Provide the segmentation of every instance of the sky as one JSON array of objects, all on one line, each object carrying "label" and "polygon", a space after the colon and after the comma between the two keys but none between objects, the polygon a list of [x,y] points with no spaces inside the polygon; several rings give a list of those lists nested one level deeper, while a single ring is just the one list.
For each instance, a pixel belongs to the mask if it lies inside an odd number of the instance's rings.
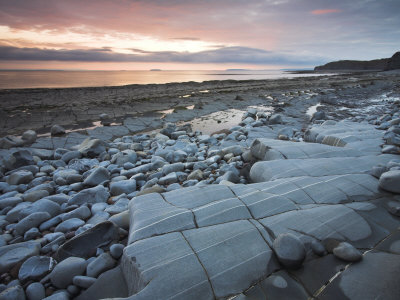
[{"label": "sky", "polygon": [[229,68],[262,69],[297,68],[309,68],[335,60],[346,59],[365,60],[388,57],[400,50],[400,0],[213,0],[117,0],[113,1],[97,0],[0,0],[0,69],[66,69],[121,70],[171,69],[180,70],[219,70]]}]

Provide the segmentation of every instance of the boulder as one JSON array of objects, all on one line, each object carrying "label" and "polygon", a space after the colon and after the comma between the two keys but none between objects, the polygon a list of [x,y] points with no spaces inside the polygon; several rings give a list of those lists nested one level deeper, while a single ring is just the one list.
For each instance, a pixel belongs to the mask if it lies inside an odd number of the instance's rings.
[{"label": "boulder", "polygon": [[118,228],[114,223],[107,221],[98,224],[82,233],[74,237],[65,243],[57,250],[56,257],[58,261],[60,261],[72,256],[86,258],[88,258],[96,254],[96,249],[102,246],[104,246],[114,241],[118,241],[119,237],[119,233]]},{"label": "boulder", "polygon": [[107,253],[104,253],[100,255],[95,259],[88,264],[86,272],[87,276],[93,277],[97,277],[102,273],[114,267],[115,263],[114,259]]},{"label": "boulder", "polygon": [[36,163],[35,162],[32,155],[31,154],[28,150],[21,150],[13,152],[8,158],[4,160],[5,167],[9,170],[13,170],[20,167],[29,165],[33,165]]},{"label": "boulder", "polygon": [[394,193],[400,194],[400,170],[391,170],[393,171],[389,171],[382,174],[379,180],[379,187],[387,191]]},{"label": "boulder", "polygon": [[51,218],[50,214],[46,212],[36,212],[27,216],[18,222],[16,226],[15,227],[15,233],[18,235],[24,235],[24,233],[33,227],[37,227],[42,223],[47,220]]},{"label": "boulder", "polygon": [[52,284],[56,287],[60,289],[66,288],[67,286],[71,284],[74,277],[80,275],[84,274],[87,264],[86,260],[82,258],[76,257],[70,257],[57,264],[53,270],[50,274],[50,279]]}]

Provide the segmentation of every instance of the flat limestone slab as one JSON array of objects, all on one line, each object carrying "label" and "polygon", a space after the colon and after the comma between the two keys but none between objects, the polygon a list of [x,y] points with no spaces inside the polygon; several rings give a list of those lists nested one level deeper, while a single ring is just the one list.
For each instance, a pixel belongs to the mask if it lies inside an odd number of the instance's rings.
[{"label": "flat limestone slab", "polygon": [[261,138],[263,139],[256,139],[252,144],[250,149],[253,156],[260,160],[265,161],[283,159],[305,159],[320,158],[343,157],[358,157],[366,154],[362,152],[348,147],[337,147],[328,145],[311,143],[285,141]]},{"label": "flat limestone slab", "polygon": [[190,210],[183,208],[179,208],[168,203],[164,199],[159,193],[152,193],[146,195],[140,196],[133,199],[129,204],[130,222],[129,238],[128,242],[129,244],[135,241],[145,238],[170,232],[188,229],[195,228],[194,216]]},{"label": "flat limestone slab", "polygon": [[178,232],[172,233],[138,241],[129,246],[124,249],[121,265],[124,273],[130,295],[134,294],[127,299],[135,300],[140,299],[214,299],[213,292],[209,281],[205,271],[199,260],[182,234]]},{"label": "flat limestone slab", "polygon": [[263,161],[255,163],[252,167],[250,172],[250,176],[253,182],[261,182],[284,178],[307,176],[316,177],[334,175],[357,174],[365,173],[372,169],[373,166],[380,164],[387,164],[390,160],[399,158],[395,155],[388,155],[385,154],[376,156],[374,155],[358,157],[340,157],[311,159],[295,159],[285,160]]}]

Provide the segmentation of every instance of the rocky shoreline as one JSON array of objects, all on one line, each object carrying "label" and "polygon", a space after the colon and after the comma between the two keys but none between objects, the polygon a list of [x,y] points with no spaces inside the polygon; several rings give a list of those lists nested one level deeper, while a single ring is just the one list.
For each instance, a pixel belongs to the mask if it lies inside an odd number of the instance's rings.
[{"label": "rocky shoreline", "polygon": [[[1,139],[0,196],[0,299],[94,299],[117,298],[142,299],[265,299],[265,294],[270,299],[354,299],[399,299],[398,280],[392,276],[400,266],[400,189],[400,76],[395,73],[369,73],[266,81],[193,83],[94,89],[89,99],[102,90],[102,99],[80,101],[90,89],[1,91],[0,96],[7,118],[3,120],[3,133],[16,134]],[[69,106],[79,131],[68,132],[69,112],[55,127],[53,121]],[[45,106],[58,94],[62,97],[74,95],[78,105],[59,101],[51,108]],[[129,94],[133,102],[108,102],[103,99],[115,92],[117,98]],[[78,121],[98,122],[95,128],[83,129]],[[30,113],[33,118],[25,124],[17,119]],[[27,94],[38,101],[27,104],[23,99]],[[36,136],[41,127],[46,128],[46,136]],[[98,102],[105,105],[93,109]],[[203,126],[207,132],[196,130]]]}]

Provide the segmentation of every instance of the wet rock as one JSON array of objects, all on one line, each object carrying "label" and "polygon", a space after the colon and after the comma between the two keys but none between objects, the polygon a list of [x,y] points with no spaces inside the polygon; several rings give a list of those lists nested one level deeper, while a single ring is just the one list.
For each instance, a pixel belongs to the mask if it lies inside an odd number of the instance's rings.
[{"label": "wet rock", "polygon": [[65,134],[66,133],[65,128],[64,128],[61,126],[56,124],[51,127],[51,136],[60,136]]},{"label": "wet rock", "polygon": [[85,258],[88,258],[92,256],[96,253],[96,249],[100,247],[108,244],[114,241],[118,241],[119,237],[119,233],[118,228],[114,223],[107,221],[98,224],[92,228],[74,237],[59,248],[56,254],[56,257],[58,261],[65,259],[68,257],[73,256]]},{"label": "wet rock", "polygon": [[9,149],[15,147],[19,147],[24,145],[25,141],[18,137],[14,136],[5,136],[7,137],[0,138],[0,149]]},{"label": "wet rock", "polygon": [[113,268],[115,263],[114,259],[107,253],[103,253],[87,265],[87,268],[86,272],[87,276],[93,277],[97,277],[102,273],[108,270]]},{"label": "wet rock", "polygon": [[68,205],[74,205],[91,204],[105,202],[107,201],[110,195],[108,191],[109,190],[102,186],[97,186],[95,187],[83,190],[68,200]]},{"label": "wet rock", "polygon": [[379,187],[387,191],[400,194],[400,170],[392,170],[394,171],[389,171],[382,174],[379,180]]},{"label": "wet rock", "polygon": [[187,179],[190,180],[197,180],[199,181],[203,179],[203,173],[200,169],[196,169],[198,170],[195,170],[188,175]]},{"label": "wet rock", "polygon": [[164,175],[168,175],[169,173],[176,172],[180,172],[184,170],[184,164],[180,162],[177,163],[164,165],[162,169],[162,171]]},{"label": "wet rock", "polygon": [[129,194],[135,191],[136,191],[136,181],[134,180],[122,180],[120,181],[114,182],[110,184],[110,191],[113,196],[119,195],[125,193],[125,194]]},{"label": "wet rock", "polygon": [[163,185],[169,185],[178,182],[177,173],[173,172],[165,176],[160,178],[158,182]]},{"label": "wet rock", "polygon": [[346,242],[341,242],[340,244],[333,249],[333,253],[336,257],[341,259],[345,261],[354,262],[360,261],[362,259],[362,255],[360,251],[350,244]]},{"label": "wet rock", "polygon": [[64,260],[55,266],[54,270],[50,274],[50,278],[51,282],[55,287],[60,288],[65,288],[72,283],[73,278],[76,276],[81,275],[85,272],[87,264],[86,260],[82,258],[76,257],[69,257]]},{"label": "wet rock", "polygon": [[34,177],[33,176],[32,172],[23,170],[19,170],[21,171],[17,171],[8,176],[7,181],[8,184],[13,185],[26,184],[32,181]]},{"label": "wet rock", "polygon": [[24,236],[24,240],[26,241],[34,239],[41,236],[41,234],[39,230],[40,229],[33,227],[35,228],[32,228],[25,232]]},{"label": "wet rock", "polygon": [[306,254],[305,248],[302,242],[297,237],[289,233],[281,234],[274,240],[273,244],[273,248],[278,259],[281,264],[285,267],[295,269],[300,267],[305,258]]},{"label": "wet rock", "polygon": [[22,283],[31,280],[36,281],[40,281],[43,277],[52,271],[56,264],[56,262],[53,258],[45,256],[33,256],[26,260],[22,265],[19,271],[18,278]]}]

